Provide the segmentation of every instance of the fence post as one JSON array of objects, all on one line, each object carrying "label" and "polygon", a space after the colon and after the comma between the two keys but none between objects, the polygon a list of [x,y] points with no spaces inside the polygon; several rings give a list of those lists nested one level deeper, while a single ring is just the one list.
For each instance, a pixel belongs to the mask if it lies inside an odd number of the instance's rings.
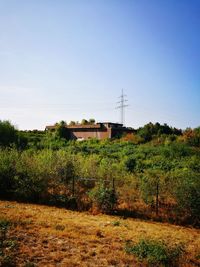
[{"label": "fence post", "polygon": [[75,192],[75,179],[73,175],[72,184],[72,194],[74,198]]},{"label": "fence post", "polygon": [[159,202],[159,182],[157,182],[156,187],[156,216],[158,216]]},{"label": "fence post", "polygon": [[115,179],[113,177],[112,182],[112,186],[114,192],[115,190]]}]

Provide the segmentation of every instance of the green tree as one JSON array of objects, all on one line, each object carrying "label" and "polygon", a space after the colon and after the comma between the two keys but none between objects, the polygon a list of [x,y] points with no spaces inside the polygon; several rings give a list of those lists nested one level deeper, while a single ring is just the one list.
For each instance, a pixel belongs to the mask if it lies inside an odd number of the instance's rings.
[{"label": "green tree", "polygon": [[182,133],[182,131],[175,128],[170,127],[165,123],[164,125],[160,125],[158,122],[154,124],[150,122],[142,127],[140,127],[137,131],[138,134],[147,142],[152,140],[155,136],[168,135],[181,135]]},{"label": "green tree", "polygon": [[14,183],[15,187],[14,194],[17,199],[36,202],[40,202],[44,201],[44,198],[48,193],[49,180],[51,176],[51,170],[50,165],[51,159],[49,156],[50,151],[32,151],[26,150],[21,153],[16,164],[16,172],[14,178]]},{"label": "green tree", "polygon": [[141,195],[144,201],[148,204],[150,204],[155,207],[156,214],[158,215],[159,207],[159,200],[165,190],[165,177],[164,173],[160,170],[148,170],[142,175],[140,183],[140,189]]},{"label": "green tree", "polygon": [[59,138],[69,139],[69,131],[68,131],[66,122],[62,121],[56,126],[55,136]]},{"label": "green tree", "polygon": [[13,195],[14,189],[14,178],[16,174],[16,163],[18,159],[19,161],[19,153],[14,149],[7,149],[3,150],[0,150],[0,196],[3,197],[9,197]]},{"label": "green tree", "polygon": [[88,123],[89,122],[85,119],[82,119],[81,124],[83,125],[87,125]]},{"label": "green tree", "polygon": [[76,125],[76,122],[74,121],[70,121],[69,125],[72,126]]},{"label": "green tree", "polygon": [[187,169],[177,171],[173,178],[177,181],[176,187],[174,189],[175,194],[178,206],[178,208],[182,211],[187,215],[188,215],[193,223],[196,224],[200,225],[200,174],[186,168]]},{"label": "green tree", "polygon": [[95,119],[91,118],[89,120],[89,124],[95,124]]},{"label": "green tree", "polygon": [[17,141],[17,131],[13,125],[8,121],[1,121],[0,119],[0,146],[9,146]]},{"label": "green tree", "polygon": [[136,167],[136,160],[134,156],[130,156],[126,158],[124,162],[125,167],[128,172],[134,172],[134,171]]},{"label": "green tree", "polygon": [[114,188],[107,187],[104,183],[100,182],[99,184],[90,191],[89,196],[93,202],[96,207],[101,211],[107,213],[108,213],[112,212],[117,203],[117,196],[115,191]]}]

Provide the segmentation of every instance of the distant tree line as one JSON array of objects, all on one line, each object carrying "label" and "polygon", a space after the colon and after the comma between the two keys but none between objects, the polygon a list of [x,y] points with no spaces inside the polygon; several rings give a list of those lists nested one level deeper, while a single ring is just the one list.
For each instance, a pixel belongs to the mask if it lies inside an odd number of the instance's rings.
[{"label": "distant tree line", "polygon": [[[45,148],[51,143],[52,147],[61,148],[59,147],[65,146],[65,142],[69,139],[69,134],[65,126],[68,125],[67,122],[61,121],[55,124],[57,130],[53,133],[48,133],[44,131],[35,130],[29,131],[20,131],[15,128],[9,121],[0,121],[0,147],[6,147],[14,145],[18,148],[24,149],[30,147]],[[154,124],[151,122],[135,130],[135,133],[131,134],[126,134],[121,137],[121,141],[122,140],[131,142],[135,144],[139,144],[151,142],[158,143],[162,144],[163,143],[176,141],[188,144],[188,145],[193,146],[200,147],[200,127],[194,128],[195,129],[188,128],[185,130],[183,130],[171,127],[166,124],[161,125],[158,122]],[[83,119],[81,123],[72,121],[68,124],[71,125],[85,125],[90,124],[90,125],[95,123],[95,119],[88,119],[90,120]]]}]

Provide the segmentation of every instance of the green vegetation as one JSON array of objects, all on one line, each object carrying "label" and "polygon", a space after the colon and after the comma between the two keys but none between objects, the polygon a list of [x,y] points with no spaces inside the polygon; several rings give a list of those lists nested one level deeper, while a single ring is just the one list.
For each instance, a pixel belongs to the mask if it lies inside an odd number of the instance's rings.
[{"label": "green vegetation", "polygon": [[[79,142],[67,140],[64,129],[65,122],[57,123],[57,130],[53,132],[33,131],[18,131],[8,122],[0,121],[0,198],[50,204],[83,210],[95,207],[104,212],[110,212],[114,210],[121,214],[126,213],[131,215],[178,223],[185,223],[200,226],[200,220],[200,128],[190,129],[183,131],[164,125],[150,123],[139,129],[133,134],[128,134],[120,139],[108,140],[91,140]],[[115,185],[113,188],[113,179],[115,179]]]},{"label": "green vegetation", "polygon": [[170,246],[165,244],[165,243],[158,240],[145,239],[141,239],[138,243],[134,245],[131,241],[128,241],[125,246],[125,250],[127,253],[135,255],[139,260],[140,261],[147,261],[148,264],[152,265],[159,264],[159,266],[178,266],[178,261],[180,257],[184,251],[183,245],[181,244],[171,247]]},{"label": "green vegetation", "polygon": [[15,261],[15,255],[17,248],[17,243],[15,239],[13,238],[8,237],[8,231],[12,224],[11,222],[5,219],[0,218],[0,263],[2,267],[9,267],[16,266]]},{"label": "green vegetation", "polygon": [[106,212],[112,212],[115,207],[117,203],[117,196],[115,191],[114,188],[110,188],[105,186],[106,185],[101,182],[99,184],[90,191],[89,196],[93,202],[96,207],[101,211]]}]

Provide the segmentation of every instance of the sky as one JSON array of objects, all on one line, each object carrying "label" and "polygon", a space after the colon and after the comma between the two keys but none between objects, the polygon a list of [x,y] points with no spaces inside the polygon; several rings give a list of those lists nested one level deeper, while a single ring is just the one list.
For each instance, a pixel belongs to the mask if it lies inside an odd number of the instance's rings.
[{"label": "sky", "polygon": [[44,129],[46,125],[51,125],[62,120],[69,122],[93,118],[97,121],[103,121],[120,122],[120,110],[116,108],[123,88],[129,106],[125,108],[125,125],[135,128],[140,127],[149,122],[156,122],[165,123],[176,128],[200,127],[200,0],[70,0],[0,0],[0,120],[9,120],[19,129]]}]

